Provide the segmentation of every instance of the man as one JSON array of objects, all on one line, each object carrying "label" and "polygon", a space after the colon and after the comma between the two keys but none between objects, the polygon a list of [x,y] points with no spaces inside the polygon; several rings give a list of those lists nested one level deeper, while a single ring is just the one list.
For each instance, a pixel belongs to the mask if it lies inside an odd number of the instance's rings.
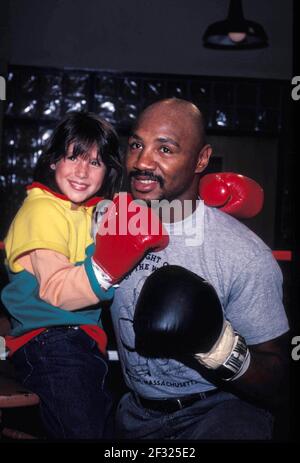
[{"label": "man", "polygon": [[[269,410],[277,406],[282,396],[282,387],[286,381],[286,361],[285,350],[288,324],[281,298],[282,274],[268,247],[254,234],[235,219],[216,209],[205,206],[198,196],[199,176],[207,167],[212,151],[211,146],[206,143],[202,115],[196,106],[189,102],[177,99],[166,99],[149,106],[139,117],[129,138],[126,165],[130,188],[133,198],[146,201],[149,206],[155,205],[158,200],[177,201],[181,205],[182,217],[172,210],[167,221],[163,219],[163,209],[161,215],[170,236],[169,246],[159,253],[149,253],[139,265],[121,283],[116,293],[112,308],[112,316],[118,344],[119,356],[126,383],[131,391],[121,399],[117,413],[117,429],[120,437],[134,439],[271,439],[273,419]],[[144,356],[137,353],[133,324],[135,307],[141,290],[149,275],[167,265],[178,266],[189,270],[209,282],[216,292],[229,325],[244,339],[248,354],[247,359],[233,380],[225,380],[211,374],[209,368],[195,369],[170,356]],[[155,287],[158,297],[160,289]],[[148,335],[146,342],[152,342]]]}]

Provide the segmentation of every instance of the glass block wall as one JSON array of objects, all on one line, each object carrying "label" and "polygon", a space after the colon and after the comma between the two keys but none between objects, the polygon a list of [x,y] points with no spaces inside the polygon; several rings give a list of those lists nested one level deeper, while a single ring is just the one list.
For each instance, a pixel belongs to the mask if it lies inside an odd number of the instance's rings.
[{"label": "glass block wall", "polygon": [[102,116],[113,124],[121,136],[126,136],[132,123],[141,109],[155,101],[167,97],[178,97],[190,100],[199,106],[205,115],[207,132],[213,134],[251,134],[255,136],[277,136],[282,129],[283,111],[283,103],[289,87],[287,82],[266,80],[173,75],[118,73],[94,70],[42,68],[23,66],[10,66],[7,82],[7,97],[0,164],[0,206],[1,214],[0,239],[3,239],[9,224],[25,195],[23,186],[31,182],[33,169],[55,125],[69,110],[86,110],[93,111]]}]

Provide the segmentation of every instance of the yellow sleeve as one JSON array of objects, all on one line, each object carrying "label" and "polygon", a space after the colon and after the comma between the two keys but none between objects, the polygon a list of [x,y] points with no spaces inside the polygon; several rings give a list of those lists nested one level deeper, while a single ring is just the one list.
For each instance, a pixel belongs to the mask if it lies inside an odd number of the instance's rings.
[{"label": "yellow sleeve", "polygon": [[5,246],[8,264],[10,269],[14,272],[19,272],[23,269],[16,260],[19,256],[35,249],[50,249],[64,255],[69,259],[69,249],[68,245],[69,239],[69,227],[62,208],[48,198],[40,198],[33,201],[25,202],[18,212],[10,228],[7,236],[5,240]]}]

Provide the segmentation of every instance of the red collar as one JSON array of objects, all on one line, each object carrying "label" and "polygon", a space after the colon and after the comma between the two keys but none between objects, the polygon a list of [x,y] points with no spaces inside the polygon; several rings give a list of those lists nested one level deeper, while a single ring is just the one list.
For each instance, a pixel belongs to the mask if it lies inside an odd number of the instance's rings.
[{"label": "red collar", "polygon": [[[53,195],[63,200],[71,202],[70,201],[70,199],[66,196],[60,193],[57,193],[47,186],[39,182],[33,182],[33,183],[27,186],[25,190],[30,190],[34,188],[39,188],[45,191],[49,192]],[[95,205],[104,198],[95,196],[86,201],[83,205],[83,206],[88,207],[90,207]]]}]

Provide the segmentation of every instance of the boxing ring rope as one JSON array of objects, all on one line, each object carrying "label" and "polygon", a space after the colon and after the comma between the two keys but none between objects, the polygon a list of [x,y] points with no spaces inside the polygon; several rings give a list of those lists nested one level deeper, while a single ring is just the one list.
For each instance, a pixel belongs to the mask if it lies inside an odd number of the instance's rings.
[{"label": "boxing ring rope", "polygon": [[290,262],[292,259],[292,252],[289,250],[277,250],[271,252],[277,261],[286,261]]}]

